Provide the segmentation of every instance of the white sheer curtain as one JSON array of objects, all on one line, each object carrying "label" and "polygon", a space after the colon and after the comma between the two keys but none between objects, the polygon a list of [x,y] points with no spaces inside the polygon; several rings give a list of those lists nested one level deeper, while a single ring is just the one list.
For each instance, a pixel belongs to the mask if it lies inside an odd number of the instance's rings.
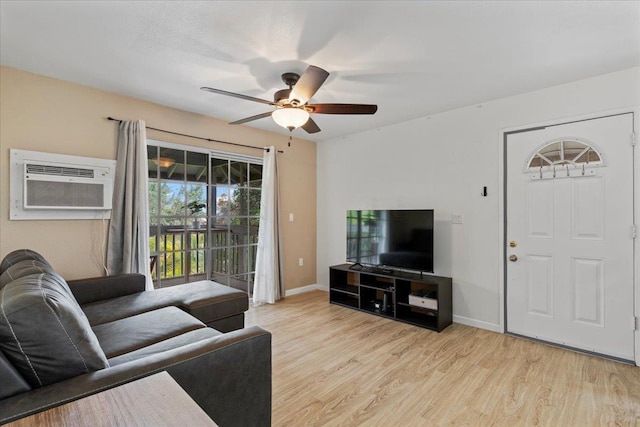
[{"label": "white sheer curtain", "polygon": [[280,243],[278,179],[276,153],[275,147],[269,147],[268,151],[265,151],[264,157],[262,179],[262,188],[260,208],[260,219],[253,298],[253,304],[273,303],[284,296],[284,286],[281,279],[281,270]]},{"label": "white sheer curtain", "polygon": [[122,121],[119,126],[118,137],[116,175],[114,181],[112,214],[109,229],[107,255],[107,267],[109,274],[136,273],[144,274],[146,278],[146,289],[154,289],[150,271],[149,232],[148,184],[148,172],[145,121]]}]

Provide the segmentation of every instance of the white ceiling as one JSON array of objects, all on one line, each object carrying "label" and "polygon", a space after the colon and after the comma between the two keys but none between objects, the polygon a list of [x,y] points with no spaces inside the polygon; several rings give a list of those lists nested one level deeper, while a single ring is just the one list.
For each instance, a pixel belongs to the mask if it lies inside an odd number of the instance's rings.
[{"label": "white ceiling", "polygon": [[[262,1],[190,1],[176,2],[134,1],[0,1],[0,64],[231,121],[268,111],[270,106],[198,90],[203,85],[271,100],[275,91],[286,87],[279,77],[284,72],[301,72],[311,63],[332,73],[314,97],[313,102],[377,103],[379,108],[375,116],[345,116],[313,115],[322,132],[312,135],[296,129],[297,136],[318,141],[492,100],[640,65],[640,1],[615,2],[505,1],[326,1],[284,2]],[[288,133],[268,118],[248,124],[266,130]]]}]

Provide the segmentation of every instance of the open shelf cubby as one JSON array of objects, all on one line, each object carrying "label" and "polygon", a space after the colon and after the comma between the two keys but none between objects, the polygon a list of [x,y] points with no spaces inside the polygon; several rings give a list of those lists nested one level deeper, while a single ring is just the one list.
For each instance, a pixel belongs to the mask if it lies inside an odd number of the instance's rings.
[{"label": "open shelf cubby", "polygon": [[[365,267],[355,270],[350,269],[351,264],[343,264],[330,267],[330,303],[351,308],[440,332],[452,323],[452,279],[430,274],[423,274],[398,271],[380,273],[371,268]],[[423,296],[427,302],[425,306],[417,305],[416,295]]]}]

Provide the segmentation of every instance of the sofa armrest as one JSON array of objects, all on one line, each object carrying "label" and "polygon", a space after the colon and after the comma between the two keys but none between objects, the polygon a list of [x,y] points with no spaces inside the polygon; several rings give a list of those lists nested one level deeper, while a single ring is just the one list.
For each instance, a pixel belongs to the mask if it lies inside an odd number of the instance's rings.
[{"label": "sofa armrest", "polygon": [[272,388],[271,365],[271,333],[254,326],[203,340],[175,349],[79,376],[11,397],[0,401],[0,425],[5,423],[103,391],[166,370],[191,397],[219,426],[271,426],[271,394]]},{"label": "sofa armrest", "polygon": [[118,297],[145,291],[146,285],[145,275],[132,273],[130,274],[124,274],[100,277],[72,280],[67,282],[78,303],[81,305],[89,303]]}]

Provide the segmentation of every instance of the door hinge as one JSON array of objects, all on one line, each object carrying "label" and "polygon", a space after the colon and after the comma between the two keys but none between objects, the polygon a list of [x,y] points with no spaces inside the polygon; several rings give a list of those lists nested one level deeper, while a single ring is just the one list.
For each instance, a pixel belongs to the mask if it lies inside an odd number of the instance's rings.
[{"label": "door hinge", "polygon": [[631,235],[632,239],[636,239],[637,233],[637,228],[635,224],[631,226]]},{"label": "door hinge", "polygon": [[633,330],[639,330],[640,328],[640,318],[639,318],[635,316],[633,318]]},{"label": "door hinge", "polygon": [[634,146],[636,145],[636,133],[634,132],[632,132],[631,137],[631,145]]}]

